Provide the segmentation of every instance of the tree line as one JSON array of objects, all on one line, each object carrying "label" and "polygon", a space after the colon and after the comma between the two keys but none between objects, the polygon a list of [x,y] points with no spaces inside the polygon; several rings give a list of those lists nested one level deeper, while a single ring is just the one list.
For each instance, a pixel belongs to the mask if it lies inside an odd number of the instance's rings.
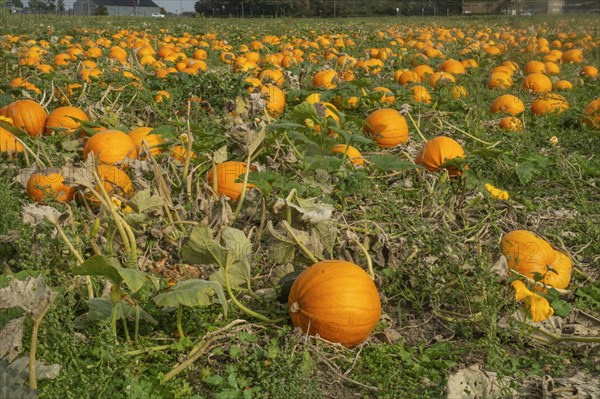
[{"label": "tree line", "polygon": [[209,17],[243,16],[247,17],[262,16],[317,17],[379,15],[455,15],[462,13],[462,0],[373,0],[369,1],[359,0],[200,0],[195,3],[195,11],[199,14]]}]

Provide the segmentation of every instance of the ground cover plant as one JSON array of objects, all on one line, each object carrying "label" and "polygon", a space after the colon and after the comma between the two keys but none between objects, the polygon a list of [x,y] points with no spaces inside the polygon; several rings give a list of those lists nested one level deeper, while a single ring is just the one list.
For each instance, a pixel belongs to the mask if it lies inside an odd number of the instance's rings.
[{"label": "ground cover plant", "polygon": [[0,31],[0,263],[0,365],[2,397],[79,398],[309,398],[566,397],[599,395],[600,285],[600,160],[600,38],[594,17],[507,19],[389,19],[339,20],[70,19],[3,16]]}]

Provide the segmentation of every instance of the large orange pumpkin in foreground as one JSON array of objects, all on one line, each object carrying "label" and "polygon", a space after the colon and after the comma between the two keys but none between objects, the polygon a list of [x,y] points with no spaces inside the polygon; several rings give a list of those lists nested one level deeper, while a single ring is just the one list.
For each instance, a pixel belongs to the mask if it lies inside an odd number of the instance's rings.
[{"label": "large orange pumpkin in foreground", "polygon": [[317,263],[307,269],[300,274],[292,285],[288,299],[289,311],[293,325],[301,328],[306,334],[317,335],[328,341],[339,343],[347,347],[354,347],[367,339],[377,324],[381,316],[381,302],[376,286],[368,274],[360,267],[350,262],[338,260],[326,260]]},{"label": "large orange pumpkin in foreground", "polygon": [[538,273],[542,278],[540,282],[551,286],[555,288],[564,289],[568,287],[571,278],[572,270],[572,263],[568,255],[554,249],[545,239],[530,231],[524,230],[515,230],[503,235],[500,245],[500,251],[506,258],[509,267],[526,276],[535,280]]},{"label": "large orange pumpkin in foreground", "polygon": [[[464,151],[461,145],[451,138],[443,136],[438,136],[426,142],[417,155],[415,162],[416,163],[423,166],[430,171],[439,171],[441,167],[445,162],[458,158],[464,158]],[[460,169],[451,166],[447,170],[451,176],[459,176],[463,173]]]},{"label": "large orange pumpkin in foreground", "polygon": [[[214,169],[209,170],[207,177],[208,183],[212,188],[213,184],[213,177],[216,170],[216,175],[217,185],[216,190],[218,195],[225,195],[235,201],[240,197],[243,187],[243,182],[236,182],[237,179],[243,180],[244,174],[246,173],[247,165],[245,162],[232,161],[229,161],[218,164]],[[247,189],[255,186],[251,184],[247,184]],[[250,170],[255,170],[251,165]]]},{"label": "large orange pumpkin in foreground", "polygon": [[137,149],[132,139],[125,133],[120,130],[101,130],[88,139],[84,147],[84,159],[86,159],[90,153],[94,154],[96,160],[104,164],[115,164],[124,161],[129,158],[137,158]]},{"label": "large orange pumpkin in foreground", "polygon": [[68,185],[64,184],[64,178],[59,170],[48,169],[50,170],[39,171],[32,174],[28,180],[27,185],[27,192],[30,198],[36,202],[52,200],[56,200],[62,202],[67,202],[71,200],[75,192],[75,188]]},{"label": "large orange pumpkin in foreground", "polygon": [[76,107],[69,106],[65,106],[54,109],[48,116],[45,123],[45,129],[46,133],[51,133],[57,130],[61,130],[65,133],[70,133],[77,129],[81,126],[81,123],[75,120],[84,121],[89,121],[89,119],[85,112]]},{"label": "large orange pumpkin in foreground", "polygon": [[408,142],[408,126],[403,116],[401,116],[399,112],[393,109],[385,108],[373,112],[367,117],[364,131],[371,134],[380,147],[395,147],[400,144]]},{"label": "large orange pumpkin in foreground", "polygon": [[18,100],[4,107],[0,108],[0,116],[11,118],[15,127],[21,128],[28,132],[32,136],[38,136],[43,133],[47,115],[43,107],[35,101],[27,99],[28,100]]}]

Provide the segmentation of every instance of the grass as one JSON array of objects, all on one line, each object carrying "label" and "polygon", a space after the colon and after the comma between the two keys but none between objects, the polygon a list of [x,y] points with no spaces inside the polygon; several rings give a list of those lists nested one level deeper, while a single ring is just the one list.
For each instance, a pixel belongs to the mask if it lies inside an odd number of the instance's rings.
[{"label": "grass", "polygon": [[[581,110],[598,92],[598,81],[583,81],[574,91],[563,93],[571,108],[557,116],[535,117],[525,112],[526,132],[512,135],[499,130],[487,106],[500,93],[484,88],[488,70],[500,60],[477,54],[481,67],[460,80],[470,94],[465,100],[451,100],[444,91],[432,91],[434,103],[426,106],[411,101],[407,90],[393,82],[393,71],[410,66],[409,55],[389,61],[380,76],[362,76],[355,87],[350,84],[323,93],[325,100],[360,92],[359,87],[389,86],[398,98],[395,108],[406,102],[425,139],[447,134],[464,145],[469,168],[459,180],[405,166],[352,168],[329,155],[330,138],[316,135],[298,121],[292,107],[312,91],[309,79],[321,66],[304,63],[289,70],[303,80],[287,89],[287,111],[269,126],[266,138],[254,159],[264,170],[249,177],[261,190],[262,196],[250,196],[235,226],[253,237],[252,290],[237,296],[248,307],[271,317],[287,316],[287,305],[276,302],[279,278],[291,267],[300,270],[310,261],[297,249],[289,260],[278,264],[270,258],[270,246],[281,244],[265,225],[267,220],[276,226],[287,216],[274,205],[294,188],[302,198],[314,197],[332,206],[336,223],[328,236],[334,244],[333,255],[366,264],[363,252],[345,237],[356,235],[372,257],[384,315],[366,345],[350,350],[315,340],[291,328],[287,320],[274,325],[257,323],[232,305],[226,318],[217,306],[183,308],[183,325],[187,338],[179,340],[174,310],[158,308],[152,299],[156,292],[149,283],[137,292],[128,292],[124,301],[139,304],[158,323],[140,322],[136,341],[134,318],[119,320],[116,340],[109,321],[90,321],[85,286],[70,273],[76,262],[47,222],[32,227],[22,221],[21,206],[29,202],[22,188],[13,181],[26,160],[4,158],[0,172],[0,261],[6,274],[28,271],[39,272],[58,295],[40,328],[38,359],[62,366],[57,379],[40,381],[39,398],[316,398],[339,397],[392,398],[444,398],[449,374],[476,363],[501,377],[506,394],[532,376],[570,377],[578,371],[594,376],[600,368],[590,345],[563,342],[543,345],[531,337],[533,330],[513,322],[510,315],[517,309],[510,286],[490,270],[499,258],[498,241],[504,232],[521,227],[538,231],[575,257],[577,269],[567,303],[598,318],[599,305],[598,268],[600,246],[599,136],[581,128]],[[264,120],[246,115],[235,97],[246,96],[243,77],[218,62],[218,51],[209,51],[211,71],[196,79],[181,73],[163,82],[149,73],[140,73],[140,87],[134,87],[118,72],[105,68],[104,82],[125,87],[119,92],[93,83],[73,102],[89,111],[104,126],[127,128],[143,124],[158,127],[175,137],[187,131],[187,98],[202,97],[211,107],[194,104],[189,121],[197,154],[191,195],[181,177],[181,168],[167,157],[157,159],[182,224],[168,223],[164,211],[126,218],[137,235],[142,269],[159,277],[162,291],[168,281],[208,277],[213,269],[211,265],[186,265],[180,252],[193,223],[200,222],[220,226],[230,221],[231,211],[209,197],[203,179],[215,151],[227,144],[229,158],[245,158],[245,138],[238,134],[240,127],[257,129]],[[0,34],[24,34],[37,40],[51,36],[91,34],[97,28],[112,33],[125,29],[155,33],[162,28],[174,35],[216,32],[235,45],[266,34],[309,35],[344,32],[350,20],[169,20],[80,18],[66,19],[2,16],[9,24],[2,24]],[[92,241],[104,251],[121,255],[120,237],[107,211],[88,211],[83,205],[49,204],[72,214],[65,224],[66,235],[86,259],[95,253]],[[536,23],[550,35],[568,25],[579,32],[592,18],[577,17],[574,24],[562,18],[532,19],[451,18],[430,20],[402,19],[406,27],[448,26],[470,30],[506,26],[524,30]],[[357,57],[368,48],[390,45],[375,33],[399,22],[395,18],[352,20]],[[56,136],[31,142],[57,166],[80,157],[76,141]],[[402,161],[413,160],[422,143],[409,120],[410,142],[396,149],[382,151],[373,142],[357,143],[364,155],[390,155]],[[365,115],[380,106],[371,99],[346,114],[345,130],[359,136]],[[145,165],[130,171],[138,188],[155,186],[155,174]],[[198,360],[168,381],[164,376],[206,341]],[[6,77],[31,70],[15,68],[17,55],[3,50],[0,57]],[[75,66],[49,78],[57,88],[78,80]],[[511,197],[507,203],[493,199],[482,186],[487,182],[508,191]],[[586,63],[600,64],[598,33],[591,31],[596,48],[587,53]],[[153,102],[155,92],[166,87],[173,97],[164,103]],[[311,232],[295,211],[289,213],[296,229]],[[516,86],[511,92],[529,104],[535,97]],[[510,49],[505,58],[525,63],[527,55]],[[98,295],[106,288],[104,278],[91,277]],[[562,65],[564,75],[573,77],[578,66]],[[43,76],[31,73],[32,82],[47,87]],[[318,253],[321,244],[306,238],[306,246]],[[445,50],[452,55],[461,48],[450,42]],[[28,347],[31,326],[26,323],[24,348]],[[2,327],[13,316],[2,313]],[[10,91],[3,80],[0,89]],[[99,232],[90,240],[95,225]],[[549,142],[556,135],[558,146]]]}]

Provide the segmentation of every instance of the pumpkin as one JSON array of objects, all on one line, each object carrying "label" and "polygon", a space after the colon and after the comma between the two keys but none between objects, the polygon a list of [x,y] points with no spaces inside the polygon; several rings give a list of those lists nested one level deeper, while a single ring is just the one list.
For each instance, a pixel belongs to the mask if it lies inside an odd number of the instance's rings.
[{"label": "pumpkin", "polygon": [[16,136],[4,128],[0,127],[0,152],[23,152],[24,148],[22,144],[17,140]]},{"label": "pumpkin", "polygon": [[51,169],[35,172],[29,177],[27,184],[27,192],[30,198],[36,202],[52,200],[63,202],[68,202],[72,199],[75,192],[75,188],[68,185],[64,184],[64,178],[59,170]]},{"label": "pumpkin", "polygon": [[313,87],[321,87],[327,89],[331,89],[336,87],[336,85],[339,81],[338,75],[335,70],[330,69],[328,70],[320,71],[315,74],[313,78]]},{"label": "pumpkin", "polygon": [[454,75],[462,75],[466,73],[465,67],[459,61],[452,59],[448,59],[441,63],[438,67],[439,71],[445,72]]},{"label": "pumpkin", "polygon": [[448,73],[444,72],[436,72],[432,74],[430,74],[428,80],[430,85],[434,88],[435,88],[440,84],[446,84],[455,83],[456,81],[455,77],[452,75]]},{"label": "pumpkin", "polygon": [[493,72],[489,77],[487,83],[488,88],[492,89],[497,88],[504,89],[509,88],[513,85],[513,81],[511,75],[503,72]]},{"label": "pumpkin", "polygon": [[537,115],[544,115],[550,113],[554,113],[559,114],[566,110],[569,106],[565,98],[560,95],[556,94],[548,94],[537,99],[532,103],[531,108],[532,112]]},{"label": "pumpkin", "polygon": [[599,72],[598,68],[594,66],[589,65],[583,67],[579,75],[590,78],[595,78],[597,77]]},{"label": "pumpkin", "polygon": [[523,130],[523,125],[520,119],[513,116],[506,116],[500,120],[498,126],[502,129],[510,131],[519,132]]},{"label": "pumpkin", "polygon": [[433,69],[428,65],[426,64],[420,64],[422,65],[418,65],[411,70],[416,73],[419,77],[421,81],[424,81],[428,75],[430,75],[434,73]]},{"label": "pumpkin", "polygon": [[453,86],[450,90],[450,93],[451,97],[458,100],[458,99],[465,98],[468,96],[468,92],[466,88],[464,86],[460,85],[455,85],[457,86]]},{"label": "pumpkin", "polygon": [[416,72],[412,71],[403,71],[399,76],[397,80],[397,82],[401,85],[406,85],[412,83],[417,83],[421,82],[421,78],[420,77]]},{"label": "pumpkin", "polygon": [[337,144],[332,147],[331,150],[332,153],[345,154],[348,158],[352,164],[359,166],[364,166],[365,161],[360,152],[354,147],[349,145],[341,144]]},{"label": "pumpkin", "polygon": [[350,348],[360,344],[368,338],[381,317],[381,303],[377,288],[367,272],[357,265],[346,261],[336,260],[326,260],[317,263],[302,272],[293,283],[288,299],[289,311],[293,326],[301,328],[308,335],[318,335],[327,341],[339,343]]},{"label": "pumpkin", "polygon": [[[187,153],[187,146],[177,145],[173,146],[170,150],[171,155],[178,161],[182,163],[186,161]],[[191,159],[194,159],[196,156],[196,154],[193,150],[191,153]]]},{"label": "pumpkin", "polygon": [[[45,129],[46,133],[51,133],[57,130],[61,130],[65,133],[70,133],[82,126],[80,121],[89,121],[89,119],[85,113],[79,108],[71,106],[58,107],[50,113],[47,118],[45,124]],[[78,122],[74,119],[80,120]]]},{"label": "pumpkin", "polygon": [[395,97],[392,91],[389,89],[385,87],[375,87],[373,90],[377,92],[381,92],[382,93],[382,97],[380,99],[381,103],[389,105],[392,105],[395,101]]},{"label": "pumpkin", "polygon": [[525,66],[524,70],[526,74],[539,73],[546,73],[546,66],[544,62],[534,60],[530,60]]},{"label": "pumpkin", "polygon": [[[237,201],[242,192],[243,186],[243,182],[235,182],[239,179],[242,180],[247,169],[247,164],[244,162],[232,161],[228,161],[216,165],[213,169],[209,170],[207,177],[208,184],[213,188],[213,177],[216,172],[216,192],[218,196],[225,195],[235,201]],[[255,185],[251,184],[247,184],[247,190]],[[250,170],[256,170],[254,167],[250,166]]]},{"label": "pumpkin", "polygon": [[43,107],[35,101],[27,99],[28,100],[18,100],[1,108],[0,109],[0,116],[11,118],[15,127],[22,128],[31,136],[38,136],[43,133],[47,115]]},{"label": "pumpkin", "polygon": [[523,82],[523,87],[528,90],[534,93],[544,93],[548,92],[552,90],[552,82],[549,77],[541,73],[533,73],[526,76]]},{"label": "pumpkin", "polygon": [[508,94],[506,94],[499,97],[494,101],[490,107],[490,112],[495,113],[501,112],[510,114],[515,116],[521,113],[526,109],[522,101],[518,97]]},{"label": "pumpkin", "polygon": [[[443,136],[439,136],[427,141],[420,150],[416,156],[415,163],[423,166],[430,171],[440,171],[440,169],[445,162],[458,158],[464,158],[464,151],[461,145],[451,138]],[[461,170],[451,165],[448,170],[450,176],[459,176],[463,173]]]},{"label": "pumpkin", "polygon": [[581,50],[577,49],[570,49],[562,53],[562,59],[563,63],[582,63],[584,58],[583,53]]},{"label": "pumpkin", "polygon": [[165,141],[159,134],[149,134],[154,129],[150,127],[138,127],[131,130],[128,134],[134,144],[139,154],[142,150],[142,142],[144,141],[148,148],[150,153],[154,156],[162,152],[162,148],[158,147]]},{"label": "pumpkin", "polygon": [[367,117],[364,131],[372,136],[380,147],[387,148],[395,147],[408,141],[408,126],[404,117],[400,115],[400,113],[393,109],[385,108],[373,112]]},{"label": "pumpkin", "polygon": [[137,158],[137,149],[132,139],[125,133],[121,131],[108,129],[99,131],[90,137],[85,144],[84,149],[84,159],[86,159],[90,153],[94,154],[96,160],[101,163],[108,164],[114,164],[125,161],[129,158]]},{"label": "pumpkin", "polygon": [[597,129],[600,128],[600,98],[597,98],[589,103],[584,110],[583,122],[585,126],[589,128],[593,128]]},{"label": "pumpkin", "polygon": [[277,69],[267,69],[260,72],[259,78],[262,84],[274,84],[281,87],[285,83],[285,79],[284,75],[282,71]]},{"label": "pumpkin", "polygon": [[[105,189],[109,194],[111,196],[116,194],[128,198],[134,195],[134,189],[132,181],[126,173],[120,168],[114,165],[99,164],[97,168],[97,174]],[[95,191],[99,190],[98,185]]]},{"label": "pumpkin", "polygon": [[427,104],[431,103],[431,96],[428,90],[423,86],[419,85],[414,85],[416,86],[411,87],[412,97],[414,101]]},{"label": "pumpkin", "polygon": [[548,241],[534,233],[526,230],[514,230],[502,236],[500,244],[500,251],[506,257],[507,263],[510,268],[527,277],[535,280],[538,273],[542,278],[540,282],[555,288],[564,289],[568,287],[571,278],[572,270],[572,263],[569,257],[565,254],[554,249]]},{"label": "pumpkin", "polygon": [[285,96],[282,90],[278,86],[270,84],[262,86],[261,92],[265,100],[265,104],[266,108],[270,115],[277,116],[283,112],[285,104]]},{"label": "pumpkin", "polygon": [[573,88],[573,84],[567,80],[559,80],[554,83],[553,88],[555,90],[572,90]]}]

